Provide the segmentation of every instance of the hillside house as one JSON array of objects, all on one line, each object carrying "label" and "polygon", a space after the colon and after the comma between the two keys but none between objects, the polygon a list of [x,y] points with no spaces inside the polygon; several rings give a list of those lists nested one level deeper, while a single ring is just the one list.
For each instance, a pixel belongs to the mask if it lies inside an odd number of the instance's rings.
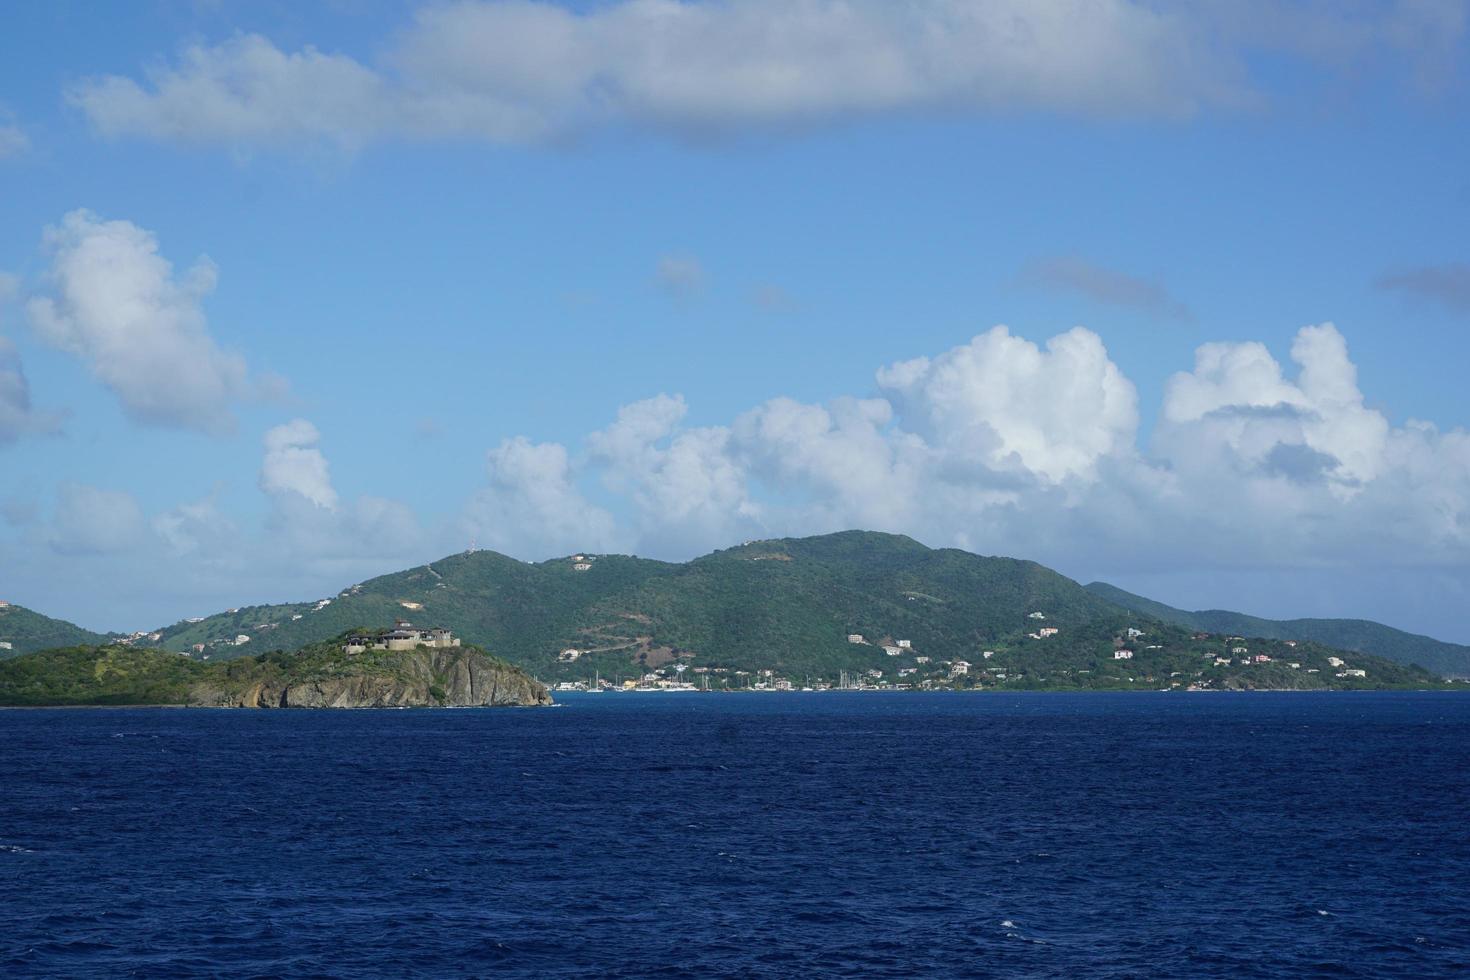
[{"label": "hillside house", "polygon": [[1038,636],[1043,639],[1059,634],[1059,628],[1051,627],[1043,627],[1038,630]]},{"label": "hillside house", "polygon": [[1042,612],[1038,611],[1034,611],[1028,615],[1028,618],[1036,620],[1044,620],[1046,617]]},{"label": "hillside house", "polygon": [[862,634],[859,633],[847,634],[847,642],[851,644],[864,644],[867,642]]},{"label": "hillside house", "polygon": [[968,662],[961,660],[956,660],[951,664],[950,671],[950,676],[953,677],[968,675],[971,666]]},{"label": "hillside house", "polygon": [[1260,664],[1261,663],[1268,663],[1272,662],[1272,658],[1268,655],[1262,654],[1257,654],[1252,657],[1252,662]]},{"label": "hillside house", "polygon": [[1248,654],[1248,648],[1241,646],[1233,646],[1230,652],[1234,655],[1243,655]]},{"label": "hillside house", "polygon": [[1113,658],[1116,660],[1128,660],[1132,659],[1134,654],[1132,650],[1126,649],[1121,649],[1114,651]]},{"label": "hillside house", "polygon": [[905,639],[897,640],[897,646],[902,649],[911,649],[912,645],[911,640]]},{"label": "hillside house", "polygon": [[574,648],[569,648],[561,651],[558,655],[558,661],[564,663],[575,662],[581,655],[581,651]]},{"label": "hillside house", "polygon": [[577,572],[584,572],[591,569],[591,563],[585,562],[578,562],[573,564],[573,570]]},{"label": "hillside house", "polygon": [[1342,667],[1344,663],[1340,658],[1334,656],[1330,656],[1326,659],[1329,666],[1336,668]]},{"label": "hillside house", "polygon": [[1360,669],[1348,668],[1335,675],[1340,678],[1347,677],[1366,677],[1367,673],[1365,669]]},{"label": "hillside house", "polygon": [[914,658],[916,663],[923,664],[927,664],[931,662],[931,658],[927,656],[918,656]]},{"label": "hillside house", "polygon": [[1128,639],[1135,639],[1144,636],[1144,631],[1131,627],[1126,630]]},{"label": "hillside house", "polygon": [[251,636],[244,634],[238,634],[234,639],[234,645],[239,646],[244,644],[250,642]]},{"label": "hillside house", "polygon": [[982,652],[982,659],[986,660],[991,659],[994,655],[994,651],[986,650]]},{"label": "hillside house", "polygon": [[903,652],[901,648],[897,646],[884,646],[883,649],[886,655],[893,657],[899,656]]},{"label": "hillside house", "polygon": [[13,650],[13,644],[9,641],[0,641],[0,650]]},{"label": "hillside house", "polygon": [[430,628],[416,628],[406,621],[398,620],[394,629],[374,634],[356,634],[348,637],[344,651],[349,654],[362,652],[367,649],[394,650],[412,650],[419,646],[438,648],[457,647],[461,645],[460,639],[454,636],[450,630],[438,627]]}]

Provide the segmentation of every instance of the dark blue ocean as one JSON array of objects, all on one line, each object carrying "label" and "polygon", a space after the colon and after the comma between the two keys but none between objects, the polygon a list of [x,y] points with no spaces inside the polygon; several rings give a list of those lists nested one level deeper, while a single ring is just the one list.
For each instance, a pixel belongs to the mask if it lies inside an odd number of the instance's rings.
[{"label": "dark blue ocean", "polygon": [[0,975],[623,976],[1429,977],[1470,975],[1470,696],[1447,694],[581,695],[545,710],[299,712],[142,709],[0,711]]}]

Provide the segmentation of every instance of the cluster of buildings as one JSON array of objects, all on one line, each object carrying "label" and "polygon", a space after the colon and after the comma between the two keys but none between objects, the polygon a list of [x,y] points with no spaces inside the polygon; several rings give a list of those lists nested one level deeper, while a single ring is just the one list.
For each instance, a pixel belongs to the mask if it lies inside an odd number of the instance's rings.
[{"label": "cluster of buildings", "polygon": [[417,628],[405,620],[397,620],[394,629],[375,633],[354,634],[348,637],[343,651],[349,654],[361,653],[368,649],[389,650],[411,650],[421,646],[436,648],[459,647],[462,641],[449,630],[441,627]]}]

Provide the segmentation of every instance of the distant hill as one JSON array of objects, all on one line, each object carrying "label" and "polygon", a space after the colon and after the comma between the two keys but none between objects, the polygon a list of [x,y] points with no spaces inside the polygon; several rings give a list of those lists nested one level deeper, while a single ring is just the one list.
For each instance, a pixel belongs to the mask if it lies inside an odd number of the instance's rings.
[{"label": "distant hill", "polygon": [[[398,616],[422,626],[442,626],[547,680],[630,680],[661,669],[715,688],[753,686],[783,677],[795,685],[837,683],[842,676],[885,685],[1030,688],[1285,687],[1292,688],[1422,686],[1437,683],[1432,674],[1368,656],[1334,666],[1327,647],[1252,642],[1247,658],[1219,638],[1195,638],[1189,630],[1125,608],[1034,562],[927,547],[905,536],[853,531],[815,537],[754,541],[680,564],[615,555],[579,555],[527,564],[493,552],[463,553],[354,585],[331,597],[308,602],[241,608],[158,630],[162,647],[214,662],[276,649],[290,651],[321,643],[353,628],[387,626]],[[971,673],[950,666],[959,660],[974,666]]]},{"label": "distant hill", "polygon": [[1371,621],[1352,619],[1308,619],[1272,620],[1224,610],[1185,611],[1131,593],[1103,582],[1094,582],[1085,587],[1094,595],[1124,608],[1191,629],[1240,636],[1313,641],[1344,650],[1373,654],[1395,662],[1418,665],[1446,677],[1470,678],[1470,647],[1437,640],[1430,637],[1406,632]]},{"label": "distant hill", "polygon": [[0,646],[0,659],[17,656],[49,648],[106,643],[110,637],[89,631],[65,621],[51,618],[16,604],[0,605],[0,644],[9,644],[9,647]]},{"label": "distant hill", "polygon": [[691,650],[704,661],[822,673],[855,665],[848,634],[863,634],[870,657],[880,641],[908,640],[912,647],[936,657],[960,656],[1027,626],[1030,612],[1042,612],[1048,625],[1075,626],[1118,611],[1076,583],[1034,562],[983,557],[952,549],[930,549],[904,536],[848,531],[820,537],[753,542],[678,564],[621,556],[574,556],[530,565],[489,551],[453,555],[420,567],[366,581],[324,601],[244,608],[161,630],[164,648],[189,653],[200,643],[213,660],[272,648],[293,649],[354,627],[386,624],[398,616],[423,625],[441,625],[518,663],[551,672],[562,650],[588,651],[627,673],[640,664],[659,664]]}]

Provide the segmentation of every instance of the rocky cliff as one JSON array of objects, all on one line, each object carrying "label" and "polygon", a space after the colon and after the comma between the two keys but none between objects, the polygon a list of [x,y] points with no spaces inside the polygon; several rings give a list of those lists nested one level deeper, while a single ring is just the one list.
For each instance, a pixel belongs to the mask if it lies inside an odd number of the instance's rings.
[{"label": "rocky cliff", "polygon": [[243,672],[243,676],[217,676],[198,682],[189,690],[188,703],[197,706],[271,708],[475,707],[548,705],[553,702],[546,688],[523,671],[497,661],[472,648],[420,649],[356,659],[345,656],[335,661],[331,670],[306,672],[289,670]]}]

